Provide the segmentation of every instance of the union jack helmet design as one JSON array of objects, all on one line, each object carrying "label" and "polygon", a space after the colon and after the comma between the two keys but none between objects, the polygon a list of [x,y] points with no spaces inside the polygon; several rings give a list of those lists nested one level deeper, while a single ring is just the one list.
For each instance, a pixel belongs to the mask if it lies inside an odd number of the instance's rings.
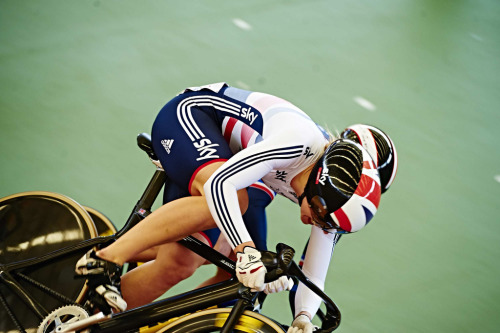
[{"label": "union jack helmet design", "polygon": [[388,135],[378,128],[374,126],[359,124],[348,126],[340,135],[341,138],[349,139],[359,143],[366,149],[373,159],[379,172],[381,182],[382,192],[383,193],[390,187],[395,178],[397,172],[398,162],[397,154],[395,146],[393,142]]},{"label": "union jack helmet design", "polygon": [[358,231],[368,224],[377,211],[380,200],[381,192],[379,173],[372,158],[366,149],[356,142],[345,139],[339,139],[332,143],[326,150],[323,156],[314,165],[303,193],[299,198],[299,205],[305,197],[307,197],[314,222],[326,231],[333,229],[338,233],[350,233]]}]

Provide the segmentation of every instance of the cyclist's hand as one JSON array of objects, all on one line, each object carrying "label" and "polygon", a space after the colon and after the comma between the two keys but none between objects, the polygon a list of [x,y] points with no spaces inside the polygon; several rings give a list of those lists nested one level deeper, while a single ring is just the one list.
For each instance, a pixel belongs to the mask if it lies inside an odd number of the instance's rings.
[{"label": "cyclist's hand", "polygon": [[265,275],[267,271],[261,260],[261,253],[256,249],[250,246],[246,246],[242,252],[237,252],[236,273],[238,280],[246,286],[258,291],[264,290],[265,282],[264,284]]},{"label": "cyclist's hand", "polygon": [[287,277],[288,276],[281,276],[281,277],[274,281],[265,284],[264,291],[267,294],[280,292],[286,290],[291,290],[294,284],[293,280],[292,279]]},{"label": "cyclist's hand", "polygon": [[289,328],[287,332],[288,333],[312,333],[315,328],[308,316],[304,314],[300,314],[300,315],[296,317],[292,324]]}]

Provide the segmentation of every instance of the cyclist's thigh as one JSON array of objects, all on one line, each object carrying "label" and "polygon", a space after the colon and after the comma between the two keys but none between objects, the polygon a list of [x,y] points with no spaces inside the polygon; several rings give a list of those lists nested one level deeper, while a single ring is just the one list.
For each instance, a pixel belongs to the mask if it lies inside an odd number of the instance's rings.
[{"label": "cyclist's thigh", "polygon": [[[162,245],[159,247],[157,256],[155,260],[155,264],[166,269],[176,268],[175,267],[195,270],[198,267],[202,265],[206,260],[194,252],[185,247],[179,243],[175,242]],[[205,236],[200,233],[196,233],[192,235],[192,236],[204,243],[209,245],[209,241]]]},{"label": "cyclist's thigh", "polygon": [[[185,197],[190,196],[189,192],[187,188],[183,188],[175,182],[168,178],[167,178],[165,183],[163,199],[163,205],[174,200]],[[221,231],[217,228],[212,228],[200,232],[194,235],[193,236],[201,240],[206,244],[213,248],[218,240]]]}]

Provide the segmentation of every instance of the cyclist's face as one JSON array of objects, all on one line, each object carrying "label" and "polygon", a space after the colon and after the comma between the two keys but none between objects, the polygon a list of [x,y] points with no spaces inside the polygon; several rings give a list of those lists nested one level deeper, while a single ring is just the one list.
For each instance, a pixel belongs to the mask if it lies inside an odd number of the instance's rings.
[{"label": "cyclist's face", "polygon": [[304,198],[300,207],[301,211],[301,220],[304,224],[316,226],[322,229],[325,234],[337,232],[344,233],[343,231],[339,231],[334,229],[324,229],[324,223],[317,222],[315,219],[318,218],[310,207],[307,198]]},{"label": "cyclist's face", "polygon": [[307,198],[304,198],[300,207],[301,221],[305,224],[311,225],[315,225],[315,223],[312,217],[312,213],[308,203]]}]

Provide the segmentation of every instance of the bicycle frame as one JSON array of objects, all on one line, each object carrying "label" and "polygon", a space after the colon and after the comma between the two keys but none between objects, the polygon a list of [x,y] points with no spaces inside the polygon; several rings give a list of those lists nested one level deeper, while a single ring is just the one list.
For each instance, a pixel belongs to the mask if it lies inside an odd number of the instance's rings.
[{"label": "bicycle frame", "polygon": [[[240,300],[242,310],[254,302],[257,295],[242,285],[233,277],[233,279],[178,295],[121,313],[111,315],[110,319],[100,323],[93,327],[93,332],[121,332],[127,330],[155,324],[172,318],[236,299]],[[41,320],[48,315],[48,311],[31,296],[24,289],[13,277],[10,272],[50,261],[72,253],[78,250],[89,249],[104,241],[108,238],[98,238],[80,243],[76,246],[51,253],[40,258],[26,260],[12,264],[2,265],[0,275],[2,282],[8,284],[11,290],[17,294]],[[211,260],[228,271],[234,271],[234,262],[215,251],[206,256],[206,259]],[[189,245],[192,249],[199,247],[209,247],[194,238],[185,242],[194,242]],[[214,259],[213,255],[217,256],[219,260]]]},{"label": "bicycle frame", "polygon": [[[223,327],[221,332],[231,332],[243,311],[253,305],[259,293],[254,293],[237,281],[235,277],[235,262],[193,237],[190,236],[178,242],[214,264],[232,274],[232,278],[226,281],[177,295],[137,308],[111,315],[109,319],[91,326],[93,332],[121,332],[163,322],[175,317],[203,309],[233,300],[237,301]],[[57,250],[39,257],[6,264],[0,264],[0,282],[8,286],[10,290],[18,296],[41,321],[49,314],[48,310],[23,288],[14,276],[24,279],[28,278],[18,271],[40,265],[80,252],[86,251],[98,245],[106,245],[118,238],[151,213],[152,206],[163,186],[166,176],[162,169],[158,168],[132,212],[123,228],[114,235],[105,237],[98,237],[81,242],[75,245]],[[340,323],[340,313],[334,302],[305,276],[297,265],[292,261],[293,253],[280,254],[283,258],[279,260],[272,259],[266,263],[269,270],[274,268],[282,273],[294,276],[322,298],[326,304],[327,312],[320,332],[330,332],[337,328]],[[35,281],[28,281],[43,291],[67,304],[75,304],[74,302]],[[150,157],[155,158],[148,136],[139,135],[138,144]],[[7,310],[18,327],[22,327],[3,298],[0,293],[0,300]]]}]

